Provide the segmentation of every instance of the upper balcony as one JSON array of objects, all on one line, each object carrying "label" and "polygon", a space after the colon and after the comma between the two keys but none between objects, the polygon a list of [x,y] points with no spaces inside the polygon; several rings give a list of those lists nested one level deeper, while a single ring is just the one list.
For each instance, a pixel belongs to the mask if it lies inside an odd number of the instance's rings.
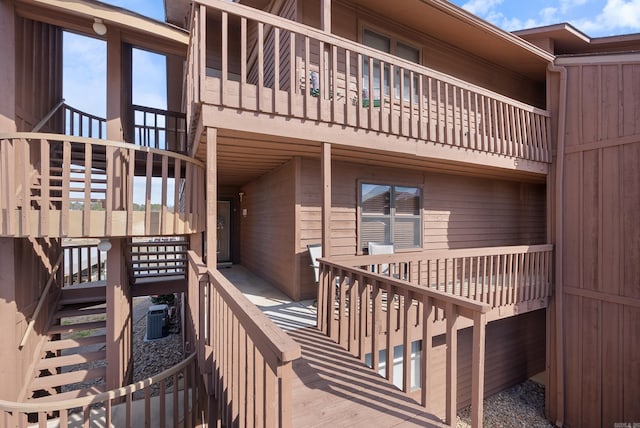
[{"label": "upper balcony", "polygon": [[320,140],[340,145],[415,155],[450,162],[467,162],[546,175],[551,158],[549,112],[434,70],[370,48],[350,40],[274,15],[233,3],[202,0],[195,3],[188,56],[185,93],[187,117],[192,130],[200,125],[303,139]]}]

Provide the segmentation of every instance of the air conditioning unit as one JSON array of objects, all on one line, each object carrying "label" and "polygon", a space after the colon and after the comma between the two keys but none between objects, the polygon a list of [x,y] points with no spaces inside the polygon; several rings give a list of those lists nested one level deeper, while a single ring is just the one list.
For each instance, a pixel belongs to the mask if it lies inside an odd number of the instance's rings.
[{"label": "air conditioning unit", "polygon": [[147,330],[146,339],[149,340],[161,338],[165,336],[165,329],[168,323],[168,305],[164,304],[153,305],[148,308],[147,315]]}]

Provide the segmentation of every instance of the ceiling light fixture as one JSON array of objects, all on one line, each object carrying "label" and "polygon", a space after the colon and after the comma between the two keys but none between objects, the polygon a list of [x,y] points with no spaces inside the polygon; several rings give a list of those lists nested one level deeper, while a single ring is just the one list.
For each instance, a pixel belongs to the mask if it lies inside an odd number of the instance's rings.
[{"label": "ceiling light fixture", "polygon": [[97,246],[98,250],[102,252],[108,252],[112,247],[112,245],[108,239],[104,238],[103,240],[102,238]]}]

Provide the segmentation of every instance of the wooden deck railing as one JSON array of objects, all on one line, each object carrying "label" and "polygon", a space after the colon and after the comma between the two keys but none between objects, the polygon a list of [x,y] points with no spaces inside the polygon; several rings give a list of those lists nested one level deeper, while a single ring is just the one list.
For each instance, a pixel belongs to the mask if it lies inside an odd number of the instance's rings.
[{"label": "wooden deck railing", "polygon": [[449,250],[436,250],[369,256],[335,257],[330,260],[353,267],[357,267],[367,270],[385,271],[399,279],[405,280],[411,283],[488,304],[493,308],[547,299],[551,292],[553,244],[495,247]]},{"label": "wooden deck railing", "polygon": [[186,144],[187,138],[186,121],[186,117],[185,113],[169,111],[165,110],[136,105],[130,106],[130,115],[131,125],[133,132],[131,137],[127,139],[128,141],[141,146],[172,151],[178,153],[186,154]]},{"label": "wooden deck railing", "polygon": [[66,135],[73,136],[102,139],[106,138],[106,119],[98,116],[87,113],[63,103],[63,124]]},{"label": "wooden deck railing", "polygon": [[292,361],[302,356],[300,346],[270,320],[222,275],[217,271],[208,270],[196,254],[189,251],[189,302],[188,315],[194,331],[201,371],[212,387],[209,393],[217,402],[217,417],[224,426],[243,426],[288,427],[292,425]]},{"label": "wooden deck railing", "polygon": [[[53,426],[103,426],[108,427],[175,426],[193,427],[198,425],[200,414],[197,378],[197,360],[194,353],[177,365],[154,376],[127,386],[98,394],[69,400],[44,402],[40,401],[19,403],[0,400],[0,425],[4,427]],[[159,394],[157,398],[152,398],[152,388],[158,388]],[[133,394],[144,395],[143,399],[135,400]],[[56,418],[48,421],[50,415],[56,412]]]},{"label": "wooden deck railing", "polygon": [[[320,259],[320,276],[318,296],[318,327],[378,373],[384,366],[384,376],[407,393],[415,394],[427,411],[432,411],[431,378],[434,372],[431,363],[433,336],[444,333],[446,337],[446,408],[445,419],[448,424],[455,424],[457,409],[457,332],[461,326],[461,319],[465,318],[472,323],[473,333],[472,379],[472,426],[482,426],[483,411],[484,359],[486,315],[489,305],[426,287],[411,284],[403,280],[331,260]],[[402,346],[401,381],[394,380],[394,367],[399,363],[394,353],[398,345]],[[445,332],[435,332],[436,310],[446,321]],[[384,264],[387,260],[381,260],[375,256],[360,257],[364,263]],[[386,355],[382,361],[379,354]]]},{"label": "wooden deck railing", "polygon": [[98,249],[95,243],[90,245],[73,245],[62,247],[64,256],[63,263],[64,270],[63,281],[63,287],[72,285],[97,281],[102,281],[106,279],[106,258]]},{"label": "wooden deck railing", "polygon": [[141,279],[160,279],[164,277],[186,277],[187,263],[187,241],[183,238],[176,239],[170,238],[166,240],[158,239],[150,241],[137,241],[131,242],[128,246],[128,258],[130,262],[130,272],[132,283],[136,283]]},{"label": "wooden deck railing", "polygon": [[[201,102],[254,112],[297,117],[308,120],[359,128],[415,139],[535,161],[550,162],[549,113],[545,111],[433,70],[345,39],[265,12],[229,2],[210,0],[194,1],[195,9],[188,62],[188,106]],[[205,27],[205,16],[217,25]],[[206,40],[216,40],[216,45],[207,46]],[[214,68],[206,68],[206,64],[216,64]],[[216,33],[207,38],[207,31]]]},{"label": "wooden deck railing", "polygon": [[[0,236],[98,237],[149,235],[169,235],[188,234],[204,230],[204,169],[201,163],[189,157],[168,151],[145,148],[125,143],[50,134],[30,133],[0,134],[0,188],[5,189],[0,196]],[[184,181],[184,204],[178,204],[180,188]]]}]

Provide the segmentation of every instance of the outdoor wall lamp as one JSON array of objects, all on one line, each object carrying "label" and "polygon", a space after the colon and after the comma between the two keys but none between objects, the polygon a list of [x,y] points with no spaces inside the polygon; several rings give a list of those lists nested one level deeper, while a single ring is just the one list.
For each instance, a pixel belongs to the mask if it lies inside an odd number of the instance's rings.
[{"label": "outdoor wall lamp", "polygon": [[107,32],[107,28],[102,19],[98,18],[94,18],[93,29],[96,34],[100,36],[104,36]]},{"label": "outdoor wall lamp", "polygon": [[97,246],[97,249],[102,252],[108,252],[112,247],[112,245],[108,239],[104,238],[103,239],[102,238]]},{"label": "outdoor wall lamp", "polygon": [[243,201],[244,193],[245,192],[239,192],[239,199],[241,203]]}]

